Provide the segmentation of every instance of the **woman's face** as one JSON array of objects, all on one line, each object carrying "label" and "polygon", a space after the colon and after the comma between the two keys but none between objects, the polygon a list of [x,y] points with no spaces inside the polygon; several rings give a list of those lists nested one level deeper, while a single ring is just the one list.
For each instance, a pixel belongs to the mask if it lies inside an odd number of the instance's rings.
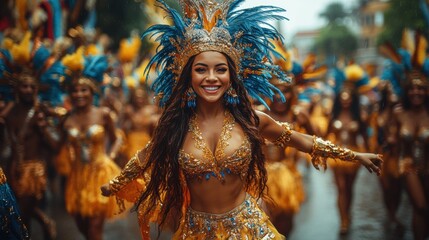
[{"label": "woman's face", "polygon": [[341,91],[340,97],[340,101],[342,108],[349,108],[351,105],[352,101],[352,97],[351,93],[347,91],[343,91],[342,93]]},{"label": "woman's face", "polygon": [[192,79],[192,87],[197,95],[198,97],[197,102],[201,103],[202,102],[212,103],[221,100],[224,94],[230,86],[230,71],[226,57],[222,54],[218,52],[212,51],[206,51],[208,52],[203,52],[197,55],[196,56],[192,65],[191,75]]},{"label": "woman's face", "polygon": [[425,99],[427,92],[427,87],[422,85],[420,85],[412,84],[409,89],[408,92],[409,99],[412,106],[420,106],[420,105],[424,104]]},{"label": "woman's face", "polygon": [[138,106],[142,106],[146,105],[147,99],[146,93],[143,89],[139,88],[138,87],[135,91],[134,96],[134,103]]},{"label": "woman's face", "polygon": [[91,89],[88,85],[84,84],[77,84],[73,86],[70,94],[72,103],[75,107],[79,108],[89,106],[87,105],[92,105],[93,98],[93,94]]},{"label": "woman's face", "polygon": [[286,101],[284,102],[279,98],[281,97],[275,97],[270,107],[272,111],[281,112],[287,111],[289,108],[289,106],[291,103],[293,95],[291,87],[283,86],[277,86],[282,92],[284,96]]},{"label": "woman's face", "polygon": [[25,102],[32,102],[36,99],[37,95],[37,90],[38,90],[37,86],[36,81],[33,77],[27,77],[20,79],[20,82],[18,86],[18,92],[17,92],[19,99]]}]

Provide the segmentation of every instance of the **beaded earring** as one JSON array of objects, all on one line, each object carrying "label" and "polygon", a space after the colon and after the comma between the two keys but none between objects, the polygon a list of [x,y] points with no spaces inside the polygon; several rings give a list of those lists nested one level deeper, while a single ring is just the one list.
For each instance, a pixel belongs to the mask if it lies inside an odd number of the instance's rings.
[{"label": "beaded earring", "polygon": [[186,104],[187,107],[190,108],[195,108],[196,106],[196,94],[193,89],[192,87],[189,87],[187,91],[185,93],[183,97],[182,104],[182,106]]},{"label": "beaded earring", "polygon": [[232,105],[236,105],[240,102],[237,94],[235,90],[231,85],[230,87],[226,92],[224,95],[224,98],[227,103],[228,104]]}]

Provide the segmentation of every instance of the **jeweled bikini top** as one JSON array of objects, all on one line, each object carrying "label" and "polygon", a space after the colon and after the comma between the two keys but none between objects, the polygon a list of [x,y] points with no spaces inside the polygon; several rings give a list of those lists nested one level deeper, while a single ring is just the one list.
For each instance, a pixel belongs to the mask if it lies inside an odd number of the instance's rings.
[{"label": "jeweled bikini top", "polygon": [[98,124],[94,124],[83,130],[73,127],[67,130],[69,143],[70,142],[78,151],[76,155],[80,161],[85,162],[89,162],[94,161],[96,157],[105,152],[105,131],[103,126]]},{"label": "jeweled bikini top", "polygon": [[229,145],[228,141],[232,137],[231,133],[235,124],[235,120],[231,113],[227,112],[226,111],[221,134],[214,155],[208,147],[202,136],[201,130],[199,129],[195,114],[190,120],[189,125],[189,132],[191,132],[195,147],[203,152],[203,157],[200,159],[196,158],[191,154],[185,152],[182,148],[179,152],[179,163],[187,178],[192,177],[204,178],[208,180],[213,176],[222,181],[224,180],[226,174],[238,174],[243,180],[246,177],[251,159],[251,144],[246,136],[244,140],[240,146],[229,156],[225,156],[225,148]]}]

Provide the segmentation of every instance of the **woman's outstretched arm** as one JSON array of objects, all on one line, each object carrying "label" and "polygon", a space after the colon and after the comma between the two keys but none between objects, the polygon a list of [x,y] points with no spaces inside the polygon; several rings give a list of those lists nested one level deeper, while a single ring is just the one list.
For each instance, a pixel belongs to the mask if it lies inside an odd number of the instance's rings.
[{"label": "woman's outstretched arm", "polygon": [[311,154],[312,159],[312,163],[316,169],[322,168],[326,169],[326,158],[332,158],[344,161],[357,161],[366,167],[369,172],[375,172],[378,176],[381,172],[382,156],[378,154],[356,152],[336,145],[330,142],[318,137],[305,134],[294,131],[289,123],[276,121],[266,114],[262,112],[257,111],[257,114],[260,119],[260,123],[259,128],[263,138],[265,138],[281,147],[289,146],[297,149],[300,151]]},{"label": "woman's outstretched arm", "polygon": [[121,190],[125,186],[132,181],[142,176],[144,180],[147,180],[143,172],[148,153],[148,149],[150,144],[150,141],[145,148],[135,154],[128,162],[122,170],[120,174],[101,187],[102,195],[105,196],[110,196],[115,194]]}]

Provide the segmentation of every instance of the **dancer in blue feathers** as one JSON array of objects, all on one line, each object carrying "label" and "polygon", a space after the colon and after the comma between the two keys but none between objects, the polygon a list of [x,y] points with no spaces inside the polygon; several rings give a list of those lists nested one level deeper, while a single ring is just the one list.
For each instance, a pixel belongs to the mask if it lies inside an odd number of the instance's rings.
[{"label": "dancer in blue feathers", "polygon": [[[159,74],[152,86],[163,110],[151,141],[129,161],[120,174],[102,187],[103,196],[115,195],[135,201],[143,238],[149,239],[149,222],[155,222],[164,227],[168,225],[174,232],[173,239],[284,239],[258,205],[258,200],[264,195],[267,177],[262,147],[265,138],[281,147],[290,146],[311,154],[316,167],[325,167],[324,157],[333,157],[348,161],[359,161],[372,172],[379,172],[382,159],[376,154],[354,152],[318,138],[293,131],[289,123],[277,122],[266,114],[253,109],[249,97],[256,98],[260,103],[265,103],[263,96],[273,98],[276,93],[282,96],[281,91],[268,81],[274,76],[284,81],[289,78],[272,62],[271,54],[277,54],[270,40],[281,38],[276,30],[266,21],[285,19],[279,15],[285,10],[276,7],[266,6],[244,9],[237,8],[243,0],[214,1],[198,0],[182,0],[183,16],[162,1],[157,2],[168,14],[174,25],[155,25],[148,29],[145,35],[156,35],[160,45],[157,52],[151,59],[148,69],[153,65],[158,68]],[[133,180],[142,176],[145,182],[140,194],[130,196],[130,186],[134,187]]]}]

